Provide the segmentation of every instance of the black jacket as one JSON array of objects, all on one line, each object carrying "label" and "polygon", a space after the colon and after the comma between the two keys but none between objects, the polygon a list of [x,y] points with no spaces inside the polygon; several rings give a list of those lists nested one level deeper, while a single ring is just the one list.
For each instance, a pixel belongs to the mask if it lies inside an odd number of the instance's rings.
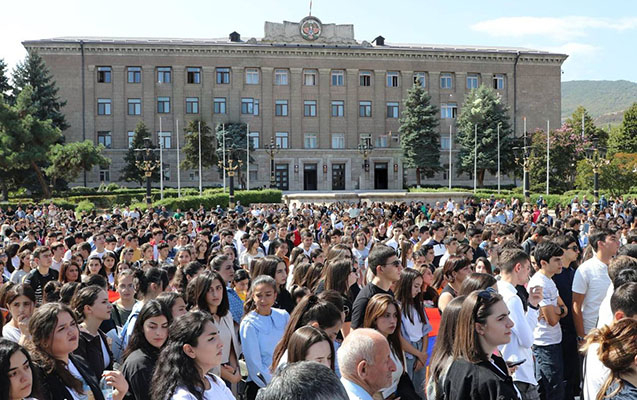
[{"label": "black jacket", "polygon": [[[73,400],[71,393],[57,374],[53,373],[48,374],[41,368],[35,367],[39,369],[39,376],[42,377],[41,382],[41,393],[35,397],[41,400]],[[99,386],[99,380],[92,372],[83,358],[74,354],[70,354],[69,359],[77,369],[82,377],[89,387],[95,399],[96,400],[105,400]]]},{"label": "black jacket", "polygon": [[149,354],[141,349],[137,349],[130,354],[123,363],[122,372],[126,379],[129,385],[129,392],[124,399],[146,400],[150,400],[150,392],[151,382],[155,366],[157,362],[159,351],[154,354]]},{"label": "black jacket", "polygon": [[[101,377],[104,370],[113,370],[113,355],[109,346],[106,335],[102,331],[98,331],[98,335],[94,336],[81,330],[80,333],[78,348],[72,353],[83,358],[96,377]],[[109,359],[109,364],[105,369],[103,350],[101,341],[103,341],[107,350]]]},{"label": "black jacket", "polygon": [[445,398],[447,400],[519,400],[511,377],[502,372],[507,370],[506,364],[502,358],[493,355],[492,358],[498,367],[496,367],[490,362],[486,361],[475,364],[462,359],[456,359],[451,365],[443,383]]}]

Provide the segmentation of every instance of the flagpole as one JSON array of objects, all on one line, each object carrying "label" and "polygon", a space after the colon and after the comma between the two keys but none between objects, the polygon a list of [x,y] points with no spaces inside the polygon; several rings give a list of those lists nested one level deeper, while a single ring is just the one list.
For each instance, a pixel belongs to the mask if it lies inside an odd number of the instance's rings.
[{"label": "flagpole", "polygon": [[158,136],[159,140],[160,160],[160,198],[162,201],[164,197],[163,188],[163,146],[162,139],[163,135],[162,124],[162,117],[160,117],[160,128]]},{"label": "flagpole", "polygon": [[246,145],[247,150],[246,169],[246,189],[250,191],[250,182],[249,169],[250,149],[250,135],[249,122],[247,125],[246,138],[247,136],[247,147]]},{"label": "flagpole", "polygon": [[199,161],[198,165],[199,169],[199,193],[201,197],[202,195],[202,167],[201,140],[201,121],[198,121],[198,149]]},{"label": "flagpole", "polygon": [[223,169],[222,167],[223,173],[223,191],[225,194],[226,188],[226,172],[225,168],[226,164],[225,140],[225,124],[222,124],[222,151],[223,157],[222,155],[223,161]]},{"label": "flagpole", "polygon": [[[526,155],[526,144],[527,146],[526,139],[527,128],[526,121],[526,117],[523,117],[524,134],[523,135],[523,163],[524,163]],[[527,174],[523,172],[523,193],[526,189],[526,182]],[[526,168],[523,168],[524,171],[526,171]]]},{"label": "flagpole", "polygon": [[477,152],[478,148],[477,143],[477,124],[474,124],[474,176],[474,186],[473,190],[474,194],[476,193],[477,189]]},{"label": "flagpole", "polygon": [[500,123],[498,123],[497,128],[497,143],[498,149],[497,148],[498,163],[498,169],[497,173],[498,177],[498,194],[500,194],[501,188],[501,168],[500,147]]},{"label": "flagpole", "polygon": [[452,126],[450,123],[449,132],[449,190],[451,190],[452,184],[452,177],[451,179],[452,171]]},{"label": "flagpole", "polygon": [[180,180],[180,150],[179,133],[179,129],[178,120],[176,120],[176,135],[177,155],[177,175],[178,195],[178,199],[180,196],[181,183]]},{"label": "flagpole", "polygon": [[546,194],[549,195],[549,185],[550,163],[550,122],[551,121],[547,120],[547,130],[546,161]]}]

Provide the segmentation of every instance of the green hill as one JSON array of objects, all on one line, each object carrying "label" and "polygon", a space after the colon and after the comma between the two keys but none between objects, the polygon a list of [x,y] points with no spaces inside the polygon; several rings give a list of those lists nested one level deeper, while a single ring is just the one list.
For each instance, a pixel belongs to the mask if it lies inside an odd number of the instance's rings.
[{"label": "green hill", "polygon": [[598,126],[621,123],[623,116],[623,111],[635,102],[637,102],[637,83],[623,80],[617,81],[572,81],[562,82],[562,120],[568,118],[579,105],[584,106],[592,116]]}]

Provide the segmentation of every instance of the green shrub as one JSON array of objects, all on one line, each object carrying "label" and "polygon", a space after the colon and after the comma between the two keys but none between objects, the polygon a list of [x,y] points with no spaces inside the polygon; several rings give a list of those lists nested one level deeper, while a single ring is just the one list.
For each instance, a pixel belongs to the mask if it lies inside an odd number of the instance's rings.
[{"label": "green shrub", "polygon": [[80,213],[84,212],[89,213],[96,209],[95,204],[87,200],[81,200],[77,205],[75,209],[75,213]]}]

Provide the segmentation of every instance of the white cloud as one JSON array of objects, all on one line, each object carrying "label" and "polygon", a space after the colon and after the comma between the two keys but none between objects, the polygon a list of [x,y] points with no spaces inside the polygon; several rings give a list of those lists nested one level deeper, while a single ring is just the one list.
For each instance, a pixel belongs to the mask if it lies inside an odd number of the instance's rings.
[{"label": "white cloud", "polygon": [[637,28],[637,17],[615,19],[574,16],[569,16],[565,17],[506,17],[488,20],[479,22],[470,26],[472,30],[485,33],[492,36],[503,37],[541,36],[563,41],[587,36],[591,30],[598,29],[620,31],[628,30]]}]

